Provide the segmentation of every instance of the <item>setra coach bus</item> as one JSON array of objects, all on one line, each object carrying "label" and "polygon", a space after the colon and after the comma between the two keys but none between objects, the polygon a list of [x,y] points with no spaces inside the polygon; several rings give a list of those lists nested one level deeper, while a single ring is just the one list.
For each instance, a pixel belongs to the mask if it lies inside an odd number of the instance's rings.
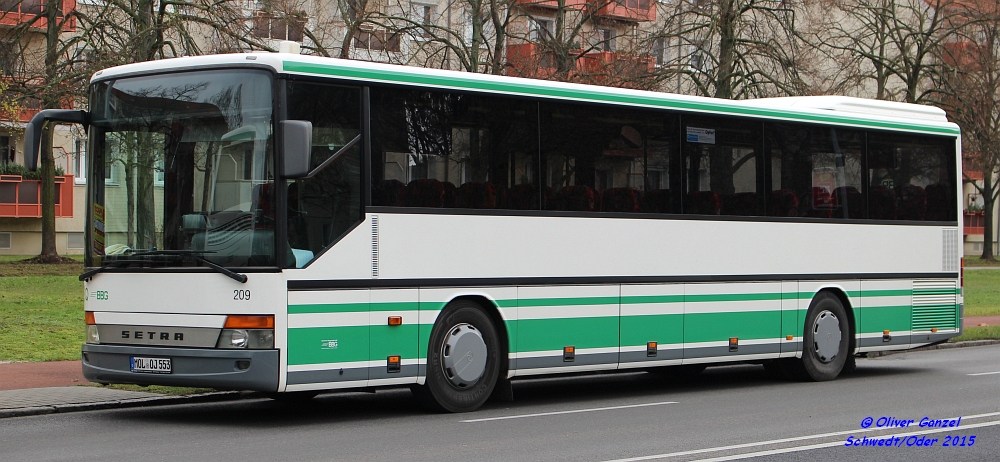
[{"label": "setra coach bus", "polygon": [[281,397],[310,397],[321,391],[406,386],[432,405],[453,412],[472,411],[513,378],[583,372],[677,367],[693,373],[717,363],[757,362],[788,376],[817,381],[832,380],[867,352],[904,349],[941,342],[962,333],[960,131],[937,107],[829,96],[734,101],[315,57],[283,52],[187,57],[113,67],[94,74],[89,88],[89,111],[45,110],[27,126],[25,153],[31,168],[36,163],[41,129],[46,121],[80,123],[88,130],[86,216],[84,376],[94,382],[174,385],[263,391]]}]

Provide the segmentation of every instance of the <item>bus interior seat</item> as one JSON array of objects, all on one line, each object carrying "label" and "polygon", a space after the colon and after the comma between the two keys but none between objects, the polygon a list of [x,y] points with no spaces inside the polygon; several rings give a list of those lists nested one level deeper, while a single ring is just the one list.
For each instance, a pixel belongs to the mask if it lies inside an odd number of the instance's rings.
[{"label": "bus interior seat", "polygon": [[721,211],[721,200],[717,193],[710,191],[690,191],[687,196],[687,200],[685,206],[685,213],[690,214],[713,215],[719,215]]},{"label": "bus interior seat", "polygon": [[406,207],[420,207],[439,208],[444,207],[445,199],[445,187],[442,182],[436,179],[419,179],[411,181],[406,187],[405,202]]},{"label": "bus interior seat", "polygon": [[877,184],[872,186],[869,192],[870,196],[869,213],[871,219],[882,220],[892,220],[896,219],[896,208],[897,204],[895,191],[880,184]]},{"label": "bus interior seat", "polygon": [[914,220],[923,221],[925,216],[926,204],[926,197],[924,189],[918,186],[910,184],[906,184],[899,188],[898,198],[897,215],[899,220]]},{"label": "bus interior seat", "polygon": [[672,213],[672,204],[671,189],[656,189],[647,191],[641,196],[639,203],[639,212],[644,213]]},{"label": "bus interior seat", "polygon": [[497,189],[489,182],[468,182],[458,187],[456,193],[456,202],[455,206],[459,208],[482,209],[493,209],[497,208]]},{"label": "bus interior seat", "polygon": [[722,196],[722,202],[721,215],[738,216],[751,216],[759,214],[758,209],[759,208],[757,194],[753,192],[743,192]]},{"label": "bus interior seat", "polygon": [[768,197],[769,201],[768,208],[768,215],[774,217],[798,217],[798,212],[799,200],[793,191],[787,189],[773,190]]},{"label": "bus interior seat", "polygon": [[634,213],[639,211],[639,197],[638,193],[635,189],[626,187],[612,188],[603,191],[601,199],[602,210],[608,212],[615,212]]},{"label": "bus interior seat", "polygon": [[833,194],[835,218],[860,218],[863,210],[863,203],[862,196],[859,190],[853,186],[840,186],[835,189]]}]

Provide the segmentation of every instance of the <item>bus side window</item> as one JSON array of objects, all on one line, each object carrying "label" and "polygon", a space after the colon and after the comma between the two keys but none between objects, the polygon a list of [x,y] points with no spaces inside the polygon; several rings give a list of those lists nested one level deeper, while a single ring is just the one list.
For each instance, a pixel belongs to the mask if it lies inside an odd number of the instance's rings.
[{"label": "bus side window", "polygon": [[[301,268],[361,221],[361,144],[356,143],[310,179],[298,179],[288,185],[288,241],[294,261],[286,262],[286,266]],[[288,85],[288,117],[292,120],[309,120],[313,126],[312,167],[316,168],[351,142],[360,132],[360,90],[355,88],[306,82],[290,81]]]}]

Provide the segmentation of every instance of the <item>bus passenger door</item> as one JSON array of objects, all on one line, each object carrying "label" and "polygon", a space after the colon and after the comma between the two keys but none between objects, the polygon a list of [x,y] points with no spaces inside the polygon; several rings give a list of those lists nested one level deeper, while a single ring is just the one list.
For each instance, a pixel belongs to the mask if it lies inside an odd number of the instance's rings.
[{"label": "bus passenger door", "polygon": [[369,289],[354,290],[329,290],[289,291],[288,296],[288,329],[287,348],[288,368],[287,391],[360,387],[366,386],[369,378],[368,364],[369,352]]},{"label": "bus passenger door", "polygon": [[418,374],[418,357],[417,353],[419,325],[418,314],[418,288],[411,289],[371,289],[370,322],[369,320],[371,336],[369,364],[369,385],[374,386],[407,383],[416,383]]},{"label": "bus passenger door", "polygon": [[621,285],[621,336],[620,368],[648,367],[652,365],[680,364],[683,354],[683,329],[684,285],[638,284],[640,285]]}]

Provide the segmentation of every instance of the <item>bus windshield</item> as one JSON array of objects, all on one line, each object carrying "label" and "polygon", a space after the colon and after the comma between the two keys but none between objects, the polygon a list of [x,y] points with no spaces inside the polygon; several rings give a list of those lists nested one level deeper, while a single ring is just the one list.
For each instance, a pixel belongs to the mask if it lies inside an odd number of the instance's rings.
[{"label": "bus windshield", "polygon": [[88,197],[89,235],[87,266],[115,263],[119,266],[200,266],[204,260],[226,267],[275,266],[274,168],[271,77],[265,72],[246,70],[221,70],[126,78],[99,82],[92,85],[90,101],[92,122],[89,141],[90,160]]}]

